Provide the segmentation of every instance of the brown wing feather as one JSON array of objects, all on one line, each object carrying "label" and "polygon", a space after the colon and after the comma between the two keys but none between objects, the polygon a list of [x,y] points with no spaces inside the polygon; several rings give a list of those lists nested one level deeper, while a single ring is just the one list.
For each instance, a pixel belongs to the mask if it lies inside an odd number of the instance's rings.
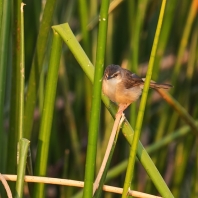
[{"label": "brown wing feather", "polygon": [[129,89],[136,86],[144,84],[144,81],[141,79],[143,78],[141,78],[135,74],[134,74],[127,70],[125,70],[124,75],[124,79],[123,77],[124,81],[124,84],[127,90],[128,89]]}]

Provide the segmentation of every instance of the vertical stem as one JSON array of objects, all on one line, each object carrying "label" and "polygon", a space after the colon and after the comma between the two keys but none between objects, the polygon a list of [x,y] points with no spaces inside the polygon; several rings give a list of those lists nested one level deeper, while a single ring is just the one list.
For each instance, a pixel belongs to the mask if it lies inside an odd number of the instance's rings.
[{"label": "vertical stem", "polygon": [[22,140],[21,138],[18,144],[19,146],[19,162],[17,170],[17,174],[16,189],[15,198],[21,198],[23,197],[24,185],[24,179],[26,168],[27,159],[27,155],[30,143],[30,141],[26,139],[22,138]]},{"label": "vertical stem", "polygon": [[23,136],[23,123],[24,105],[24,90],[25,72],[25,60],[24,53],[25,55],[24,44],[24,22],[23,9],[24,3],[21,3],[21,46],[20,63],[20,69],[19,88],[19,118],[18,129],[19,133],[18,136],[18,140],[20,140]]},{"label": "vertical stem", "polygon": [[[12,71],[11,90],[10,111],[10,125],[8,141],[8,148],[7,169],[7,173],[12,174],[16,174],[16,164],[17,160],[16,159],[17,143],[19,140],[20,135],[19,130],[20,126],[19,123],[20,115],[19,117],[20,105],[20,80],[21,76],[20,72],[21,52],[21,14],[20,10],[21,6],[21,0],[14,0],[13,3],[13,31],[12,29],[13,35],[13,49],[12,54],[13,58],[12,65]],[[13,191],[14,186],[13,185],[15,184],[11,184],[11,190]]]},{"label": "vertical stem", "polygon": [[190,11],[189,9],[189,14],[186,23],[185,28],[183,32],[179,48],[179,51],[178,51],[176,63],[174,67],[174,72],[172,76],[173,76],[172,81],[173,85],[177,85],[176,81],[177,81],[180,70],[181,65],[184,52],[186,48],[187,44],[190,34],[190,32],[192,28],[193,22],[196,17],[197,11],[197,0],[193,0],[191,4]]},{"label": "vertical stem", "polygon": [[[49,146],[51,131],[52,122],[56,92],[56,91],[58,76],[59,65],[60,61],[62,41],[59,35],[54,31],[50,59],[49,68],[46,82],[46,86],[45,93],[43,109],[41,123],[39,134],[39,138],[38,147],[35,166],[35,175],[41,176],[45,176],[46,172],[47,165],[48,159]],[[33,197],[37,198],[41,197],[40,198],[44,197],[44,184],[35,184],[34,193]]]},{"label": "vertical stem", "polygon": [[101,101],[101,87],[102,83],[101,81],[103,72],[106,41],[108,18],[109,0],[103,0],[101,6],[100,14],[99,19],[99,29],[97,46],[96,63],[95,71],[94,76],[93,93],[93,97],[91,109],[91,113],[89,129],[88,141],[87,152],[85,175],[85,183],[83,195],[84,198],[91,197],[92,197],[93,189],[93,184],[95,169],[96,153],[99,121]]},{"label": "vertical stem", "polygon": [[10,32],[10,26],[11,6],[11,1],[1,1],[2,5],[3,4],[1,8],[0,8],[2,12],[0,12],[1,15],[0,20],[1,20],[0,25],[0,130],[1,128],[0,135],[0,160],[1,158],[0,167],[0,173],[5,172],[6,157],[5,153],[5,144],[6,140],[5,133],[3,125],[4,117],[4,99],[5,95],[6,79],[6,71],[8,66],[7,62],[9,55],[8,48],[9,44]]},{"label": "vertical stem", "polygon": [[141,101],[137,119],[134,136],[132,143],[132,145],[130,151],[129,161],[128,163],[126,175],[124,185],[123,191],[122,198],[125,198],[127,195],[128,189],[129,189],[131,185],[131,181],[134,173],[134,168],[136,156],[137,149],[140,135],[140,131],[141,131],[144,114],[147,97],[148,91],[152,73],[154,60],[156,52],[159,36],[162,22],[165,8],[166,2],[166,0],[163,0],[162,3],[160,14],[157,27],[153,45],[150,58],[148,69],[147,73],[144,87]]},{"label": "vertical stem", "polygon": [[166,47],[168,43],[168,39],[171,32],[171,30],[170,32],[174,20],[174,16],[176,7],[178,1],[177,0],[173,0],[171,1],[167,1],[167,3],[165,11],[164,18],[163,22],[159,39],[158,47],[157,48],[156,57],[154,62],[154,66],[152,78],[153,80],[157,80],[158,78],[158,72],[160,69],[161,61],[165,51]]},{"label": "vertical stem", "polygon": [[54,12],[56,0],[47,0],[45,7],[41,24],[36,45],[36,48],[33,60],[31,67],[31,70],[29,79],[27,92],[26,97],[26,101],[24,111],[24,137],[30,139],[33,122],[33,116],[37,95],[37,93],[39,85],[40,75],[45,54],[48,38],[48,33],[50,32],[50,28],[53,14]]}]

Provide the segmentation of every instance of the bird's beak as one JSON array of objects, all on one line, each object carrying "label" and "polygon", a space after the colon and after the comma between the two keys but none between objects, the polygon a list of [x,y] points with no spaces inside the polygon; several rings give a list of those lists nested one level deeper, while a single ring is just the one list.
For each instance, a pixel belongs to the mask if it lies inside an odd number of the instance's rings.
[{"label": "bird's beak", "polygon": [[112,78],[112,76],[106,76],[107,81],[108,80]]}]

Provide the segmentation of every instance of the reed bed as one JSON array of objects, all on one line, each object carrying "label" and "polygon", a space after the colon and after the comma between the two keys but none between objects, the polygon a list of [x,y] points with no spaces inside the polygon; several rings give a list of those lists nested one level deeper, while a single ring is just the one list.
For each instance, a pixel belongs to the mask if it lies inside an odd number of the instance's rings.
[{"label": "reed bed", "polygon": [[[140,197],[158,197],[193,198],[198,196],[198,144],[197,140],[198,132],[198,81],[197,77],[198,67],[198,0],[169,0],[157,1],[142,0],[136,1],[126,0],[98,1],[72,0],[68,1],[56,0],[22,2],[27,5],[22,5],[20,0],[14,0],[12,5],[10,1],[0,1],[0,136],[0,193],[0,197],[33,197],[37,198],[52,197],[62,198],[67,197],[77,198],[100,197],[108,198],[121,197],[112,191],[115,186],[121,195],[123,186],[125,194],[130,187],[127,196]],[[125,119],[121,126],[121,133],[117,134],[113,148],[98,190],[93,195],[93,183],[100,168],[113,125],[117,106],[101,93],[102,76],[105,66],[114,63],[135,72],[138,76],[147,77],[147,89],[150,78],[158,82],[173,84],[173,88],[168,91],[162,91],[148,90],[147,97],[143,94],[142,98],[125,110]],[[161,11],[164,4],[164,16],[160,18]],[[155,33],[161,19],[161,28]],[[127,168],[129,160],[132,165]],[[154,45],[155,52],[151,53]],[[130,155],[130,147],[133,151]]]}]

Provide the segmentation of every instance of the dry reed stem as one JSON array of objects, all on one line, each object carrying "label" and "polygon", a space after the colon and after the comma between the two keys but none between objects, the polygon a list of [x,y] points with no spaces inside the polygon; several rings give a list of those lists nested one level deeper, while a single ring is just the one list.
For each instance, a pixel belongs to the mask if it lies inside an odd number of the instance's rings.
[{"label": "dry reed stem", "polygon": [[9,186],[6,180],[2,174],[0,172],[0,180],[1,180],[4,187],[7,193],[8,198],[12,198],[12,194]]},{"label": "dry reed stem", "polygon": [[[124,114],[117,114],[116,117],[113,127],[109,140],[105,154],[99,171],[95,181],[94,184],[93,191],[93,195],[94,195],[98,187],[102,176],[106,165],[111,151],[112,147],[116,134],[119,124],[121,125],[124,120],[125,119]],[[122,120],[121,118],[122,116]]]},{"label": "dry reed stem", "polygon": [[[43,183],[50,184],[62,185],[69,186],[79,187],[83,188],[84,186],[84,182],[80,181],[66,179],[52,178],[47,177],[29,176],[25,176],[24,179],[25,182]],[[148,194],[136,191],[130,190],[128,194],[134,197],[143,198],[161,198],[163,197]],[[105,185],[103,187],[103,191],[110,192],[118,194],[122,194],[122,190],[124,190],[121,188]],[[17,177],[17,175],[13,175],[3,174],[1,175],[7,180],[12,181],[16,181]]]},{"label": "dry reed stem", "polygon": [[195,121],[193,119],[188,113],[180,104],[178,101],[177,101],[170,95],[165,91],[161,89],[156,89],[156,90],[162,97],[163,98],[168,102],[166,103],[169,103],[179,114],[193,130],[192,131],[197,137],[198,135],[198,127],[196,125]]}]

